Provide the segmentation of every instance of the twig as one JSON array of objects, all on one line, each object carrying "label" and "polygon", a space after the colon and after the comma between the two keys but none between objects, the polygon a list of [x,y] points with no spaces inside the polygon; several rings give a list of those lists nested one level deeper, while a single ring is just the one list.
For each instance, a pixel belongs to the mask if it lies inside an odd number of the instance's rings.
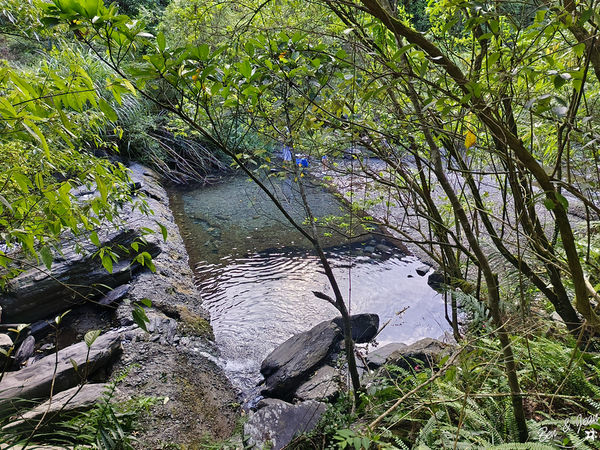
[{"label": "twig", "polygon": [[373,421],[367,426],[371,429],[374,429],[383,419],[399,407],[403,401],[434,381],[445,373],[453,364],[455,360],[465,348],[462,348],[451,356],[445,364],[439,371],[435,373],[427,380],[404,395],[395,402],[392,406]]}]

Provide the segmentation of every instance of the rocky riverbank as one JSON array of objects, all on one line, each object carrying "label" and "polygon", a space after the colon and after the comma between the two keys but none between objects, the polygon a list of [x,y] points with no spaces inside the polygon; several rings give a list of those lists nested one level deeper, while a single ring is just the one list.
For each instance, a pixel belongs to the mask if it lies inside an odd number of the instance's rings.
[{"label": "rocky riverbank", "polygon": [[[97,258],[91,257],[94,247],[79,255],[67,244],[63,257],[54,261],[51,273],[40,266],[26,271],[10,282],[8,291],[0,298],[3,313],[0,331],[5,339],[15,340],[14,348],[19,358],[12,363],[15,370],[7,373],[0,383],[0,404],[17,406],[14,400],[24,398],[42,400],[50,397],[55,361],[60,361],[52,396],[81,384],[81,369],[85,367],[90,381],[103,382],[128,373],[118,387],[118,400],[139,397],[152,397],[155,402],[137,434],[139,448],[158,448],[165,444],[197,445],[203,438],[224,439],[232,434],[238,418],[237,393],[214,361],[219,352],[212,339],[212,331],[199,294],[195,287],[185,248],[169,207],[168,197],[156,174],[141,165],[135,164],[130,167],[138,199],[143,196],[154,214],[149,216],[127,206],[122,211],[123,226],[119,229],[108,228],[97,232],[103,244],[128,246],[142,235],[143,228],[157,230],[151,234],[144,234],[145,250],[152,254],[156,272],[129,262],[124,258],[114,265],[112,274],[106,273]],[[137,327],[132,320],[133,305],[145,298],[153,305],[145,310],[149,319],[148,332]],[[81,342],[87,332],[95,329],[103,331],[92,346],[93,361],[86,356],[87,346]],[[76,392],[82,403],[100,394],[102,389],[87,389]],[[30,323],[18,338],[6,330],[19,323]],[[56,329],[53,317],[70,309]],[[157,221],[167,229],[167,239],[163,240]],[[6,349],[13,345],[5,340]]]},{"label": "rocky riverbank", "polygon": [[[277,450],[284,448],[298,435],[313,430],[326,410],[328,403],[347,390],[347,371],[343,346],[343,332],[341,326],[341,317],[322,322],[307,331],[294,335],[276,348],[262,361],[261,372],[265,379],[259,387],[260,395],[249,406],[249,417],[244,426],[244,442],[254,448],[270,448]],[[388,363],[410,370],[418,370],[422,367],[435,367],[442,355],[448,352],[449,346],[437,340],[426,338],[409,345],[394,343],[378,348],[359,360],[359,367],[364,385],[387,374],[379,369]],[[353,339],[358,344],[370,343],[379,332],[379,317],[374,314],[359,314],[351,317]]]}]

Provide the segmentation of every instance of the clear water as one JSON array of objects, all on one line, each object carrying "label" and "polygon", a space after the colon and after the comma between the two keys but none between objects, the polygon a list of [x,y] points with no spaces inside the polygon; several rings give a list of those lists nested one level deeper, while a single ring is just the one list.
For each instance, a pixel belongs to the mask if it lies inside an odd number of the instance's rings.
[{"label": "clear water", "polygon": [[[315,298],[311,291],[331,292],[327,280],[308,242],[289,223],[257,187],[239,176],[224,179],[221,183],[207,187],[171,193],[172,205],[187,246],[204,306],[209,310],[216,341],[220,348],[223,366],[234,383],[244,391],[251,389],[260,379],[259,367],[262,360],[278,345],[294,334],[308,329],[322,321],[336,316],[336,310],[326,302]],[[414,258],[405,255],[388,242],[370,235],[364,235],[351,241],[336,232],[324,239],[334,271],[350,305],[351,313],[370,312],[379,314],[381,324],[389,322],[377,339],[379,343],[399,342],[410,343],[425,337],[441,338],[449,329],[444,314],[444,299],[427,285],[427,276],[419,276],[415,269],[423,264]],[[316,185],[307,190],[314,216],[320,217],[345,214],[335,197]],[[305,218],[293,180],[273,181],[273,189],[300,222]]]}]

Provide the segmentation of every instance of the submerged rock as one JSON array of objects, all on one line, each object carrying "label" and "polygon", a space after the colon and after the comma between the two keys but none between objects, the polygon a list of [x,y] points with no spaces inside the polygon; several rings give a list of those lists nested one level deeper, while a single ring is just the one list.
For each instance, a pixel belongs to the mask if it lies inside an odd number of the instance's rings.
[{"label": "submerged rock", "polygon": [[115,355],[120,349],[120,337],[118,332],[112,331],[98,337],[89,350],[84,341],[61,350],[56,354],[51,354],[16,372],[6,373],[0,384],[0,410],[9,410],[16,406],[24,400],[48,398],[54,380],[53,391],[57,393],[73,387],[80,383],[84,374],[91,375],[110,362]]},{"label": "submerged rock", "polygon": [[433,289],[438,292],[444,292],[444,287],[446,283],[446,279],[444,274],[438,271],[434,271],[433,273],[428,276],[427,284]]},{"label": "submerged rock", "polygon": [[270,445],[268,448],[275,450],[281,449],[288,445],[296,435],[310,431],[315,427],[326,408],[323,403],[308,401],[295,405],[276,399],[267,399],[261,401],[259,405],[260,409],[252,415],[244,427],[244,437],[250,447],[261,448]]},{"label": "submerged rock", "polygon": [[422,265],[416,268],[416,270],[417,274],[420,276],[424,276],[429,272],[431,268],[429,266],[425,265]]}]

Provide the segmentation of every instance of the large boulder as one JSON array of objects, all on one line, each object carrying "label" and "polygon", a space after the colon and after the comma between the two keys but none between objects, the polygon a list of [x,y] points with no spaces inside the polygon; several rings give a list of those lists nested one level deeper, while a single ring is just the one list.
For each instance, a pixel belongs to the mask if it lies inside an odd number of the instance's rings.
[{"label": "large boulder", "polygon": [[[376,336],[379,329],[379,316],[376,314],[364,313],[350,316],[352,335],[353,340],[357,343],[366,343],[372,340]],[[343,324],[342,317],[338,317],[332,320],[343,332]]]},{"label": "large boulder", "polygon": [[319,324],[307,331],[293,336],[279,346],[262,362],[261,373],[265,378],[265,387],[262,392],[266,396],[278,398],[289,398],[299,385],[314,372],[317,367],[327,358],[341,340],[343,336],[339,327],[329,320]]},{"label": "large boulder", "polygon": [[81,382],[84,374],[90,376],[111,361],[120,348],[121,341],[118,331],[112,331],[98,337],[89,349],[84,341],[61,350],[56,354],[49,355],[18,371],[6,373],[0,384],[0,411],[9,411],[25,400],[44,399],[49,397],[52,384],[54,393],[61,392],[77,385]]},{"label": "large boulder", "polygon": [[[279,346],[262,362],[261,373],[265,378],[265,386],[262,392],[267,397],[286,399],[291,399],[296,389],[310,377],[319,367],[339,353],[340,349],[340,344],[343,339],[342,318],[338,317],[330,321],[321,322],[310,330],[293,336]],[[359,314],[351,316],[352,335],[355,342],[361,343],[371,341],[377,333],[379,324],[379,317],[375,314]]]},{"label": "large boulder", "polygon": [[73,413],[86,410],[91,408],[105,392],[107,388],[107,384],[86,384],[82,386],[77,386],[54,395],[51,402],[49,400],[22,414],[20,414],[18,419],[2,427],[3,432],[26,426],[35,426],[43,416],[45,418],[45,422],[61,420]]},{"label": "large boulder", "polygon": [[267,446],[273,450],[279,450],[288,445],[297,434],[311,431],[318,422],[326,407],[323,403],[308,401],[295,405],[276,399],[265,399],[260,402],[258,411],[253,414],[244,426],[244,436],[250,448],[263,448]]}]

